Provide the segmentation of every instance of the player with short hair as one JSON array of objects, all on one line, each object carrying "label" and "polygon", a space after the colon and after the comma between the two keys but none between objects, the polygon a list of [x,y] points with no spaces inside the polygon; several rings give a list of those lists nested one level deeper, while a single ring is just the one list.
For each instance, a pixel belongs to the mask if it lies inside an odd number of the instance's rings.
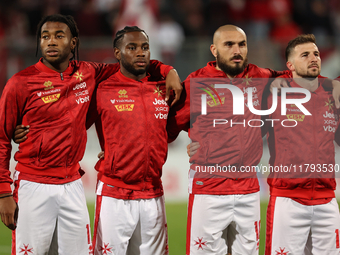
[{"label": "player with short hair", "polygon": [[166,127],[169,108],[165,101],[165,81],[161,76],[150,75],[149,70],[150,53],[148,36],[144,30],[134,26],[125,28],[117,32],[114,42],[114,54],[120,64],[120,71],[99,84],[93,110],[88,117],[98,116],[95,122],[98,136],[102,150],[105,151],[105,156],[99,160],[96,166],[98,177],[93,245],[95,254],[104,254],[108,251],[118,255],[133,254],[147,255],[151,254],[160,255],[168,254],[168,248],[167,227],[164,204],[163,190],[161,178],[163,165],[167,156],[167,138]]},{"label": "player with short hair", "polygon": [[[269,127],[268,136],[268,144],[270,152],[270,166],[277,166],[290,167],[291,171],[278,171],[271,172],[268,178],[268,183],[270,187],[270,199],[267,211],[266,255],[275,254],[340,254],[339,237],[340,221],[338,204],[335,197],[336,182],[334,178],[335,164],[335,150],[333,142],[335,137],[335,132],[339,124],[339,114],[335,107],[331,92],[325,90],[322,85],[324,79],[318,78],[321,70],[321,59],[314,35],[300,35],[289,42],[286,51],[286,64],[292,74],[280,76],[287,79],[290,88],[303,88],[311,92],[311,99],[302,105],[312,115],[307,115],[299,108],[292,104],[287,104],[287,115],[281,115],[281,96],[278,96],[277,110],[268,117],[281,121],[288,118],[294,120],[293,127],[285,127],[281,125],[276,125]],[[305,98],[304,94],[291,92],[285,96],[289,99],[296,99]],[[273,97],[271,94],[268,99],[268,108],[272,105]]]},{"label": "player with short hair", "polygon": [[[253,114],[246,106],[244,115],[238,116],[232,114],[232,95],[229,91],[215,88],[215,94],[211,93],[207,100],[208,107],[206,116],[201,114],[200,100],[190,100],[191,106],[190,111],[185,107],[177,111],[178,118],[189,122],[191,112],[191,125],[189,133],[194,145],[200,144],[197,153],[192,153],[190,160],[191,164],[189,175],[189,197],[187,231],[187,255],[200,254],[258,254],[259,244],[260,218],[260,207],[259,184],[255,173],[251,173],[246,176],[228,173],[210,174],[201,173],[195,170],[202,167],[212,165],[231,166],[238,170],[243,166],[256,166],[260,161],[262,154],[262,137],[260,128],[238,125],[220,125],[212,127],[213,119],[226,119],[240,122],[243,117],[247,123],[250,119],[260,119],[260,116]],[[253,88],[253,97],[258,103],[257,109],[259,109],[262,95],[269,78],[278,76],[284,73],[262,68],[252,64],[247,64],[247,36],[241,28],[231,25],[226,25],[218,28],[214,35],[210,49],[216,60],[208,63],[206,67],[200,69],[190,74],[184,82],[185,87],[190,98],[196,93],[193,89],[198,89],[196,84],[204,82],[203,78],[208,79],[206,90],[213,91],[214,86],[209,84],[231,84],[242,90],[246,99],[248,87]],[[179,132],[169,121],[169,139],[174,140]]]},{"label": "player with short hair", "polygon": [[[88,254],[91,247],[89,220],[82,183],[80,179],[83,173],[79,164],[84,154],[86,141],[86,114],[97,83],[107,78],[119,69],[119,64],[102,64],[71,60],[77,56],[79,42],[77,25],[72,17],[56,14],[44,17],[38,25],[37,42],[40,46],[42,57],[37,63],[14,75],[5,86],[0,102],[0,215],[4,224],[13,230],[12,247],[12,254],[19,254],[23,251],[41,254],[57,252],[61,254]],[[11,140],[16,125],[20,123],[25,126],[30,125],[30,131],[27,135],[27,139],[19,145],[19,151],[15,154],[15,158],[18,162],[14,176],[15,189],[12,196],[9,163],[11,152]],[[152,63],[154,73],[167,74],[171,68],[157,61]],[[178,75],[174,81],[178,82]]]}]

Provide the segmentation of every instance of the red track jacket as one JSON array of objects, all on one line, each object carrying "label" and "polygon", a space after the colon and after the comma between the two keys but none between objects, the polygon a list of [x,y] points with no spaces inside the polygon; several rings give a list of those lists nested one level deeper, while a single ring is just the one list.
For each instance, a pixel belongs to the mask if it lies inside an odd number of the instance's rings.
[{"label": "red track jacket", "polygon": [[[159,196],[163,194],[161,181],[162,169],[167,157],[167,134],[166,129],[169,107],[164,100],[165,96],[165,80],[148,75],[140,81],[136,81],[126,77],[119,71],[108,79],[100,83],[97,92],[96,101],[98,119],[96,121],[96,127],[99,140],[102,148],[105,152],[105,158],[98,161],[96,168],[99,172],[99,180],[103,181],[106,185],[137,191],[145,191],[143,195],[138,196],[138,198],[147,198]],[[124,199],[136,199],[135,195],[129,196],[124,192],[115,191],[102,194]]]},{"label": "red track jacket", "polygon": [[[319,79],[320,86],[313,92],[311,92],[311,99],[303,105],[312,115],[305,115],[293,104],[287,105],[287,111],[286,115],[281,115],[281,96],[278,97],[278,105],[276,110],[269,118],[281,120],[275,122],[274,126],[269,128],[268,137],[268,142],[270,153],[270,160],[269,162],[271,166],[286,166],[286,171],[281,171],[273,172],[269,175],[268,180],[271,195],[294,198],[305,204],[315,204],[324,203],[326,198],[333,198],[336,185],[334,177],[335,151],[333,142],[335,137],[335,133],[339,123],[338,118],[338,113],[335,107],[332,93],[325,91],[321,84],[323,79]],[[285,127],[279,123],[286,119],[295,119],[297,124],[295,127]],[[304,98],[305,95],[298,93],[288,93],[286,98]],[[302,88],[292,80],[288,83],[293,87]],[[268,99],[268,108],[272,103],[272,94]],[[309,201],[307,200],[318,200],[319,202]]]},{"label": "red track jacket", "polygon": [[[208,63],[206,67],[200,69],[188,76],[184,83],[188,95],[187,102],[190,94],[190,111],[188,108],[189,103],[184,107],[174,112],[180,121],[177,128],[170,121],[168,130],[169,136],[169,140],[174,140],[183,126],[184,119],[188,124],[191,111],[191,118],[189,134],[192,141],[200,143],[200,147],[195,155],[190,160],[192,170],[203,169],[208,166],[213,166],[217,164],[220,166],[233,166],[238,170],[243,166],[256,166],[260,161],[262,154],[262,143],[261,129],[257,127],[251,127],[246,124],[251,119],[255,119],[259,120],[261,117],[250,112],[247,106],[244,107],[245,115],[233,115],[232,96],[230,91],[226,89],[218,89],[219,99],[216,94],[207,97],[207,115],[201,115],[201,105],[200,96],[196,97],[196,91],[202,94],[199,87],[207,89],[204,85],[200,86],[197,81],[201,81],[207,84],[232,84],[240,88],[246,104],[247,101],[247,94],[244,90],[249,87],[253,88],[253,103],[256,109],[261,109],[261,103],[262,95],[269,78],[278,76],[283,74],[283,72],[277,72],[270,69],[264,69],[252,64],[248,64],[244,71],[232,80],[228,79],[225,73],[216,69],[216,61]],[[246,178],[234,178],[235,174],[221,173],[217,174],[201,173],[191,171],[189,183],[189,192],[195,194],[213,194],[220,195],[253,193],[259,191],[259,185],[256,177],[256,173],[245,173]],[[228,123],[224,125],[217,125],[213,127],[213,119],[227,119]],[[241,123],[245,121],[245,125],[242,124],[230,125],[230,121]],[[199,80],[192,78],[205,78],[207,81]]]}]

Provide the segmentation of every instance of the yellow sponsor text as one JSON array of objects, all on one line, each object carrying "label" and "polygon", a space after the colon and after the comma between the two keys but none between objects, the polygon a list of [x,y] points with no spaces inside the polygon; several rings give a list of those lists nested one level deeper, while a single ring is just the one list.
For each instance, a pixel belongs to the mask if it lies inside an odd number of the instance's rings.
[{"label": "yellow sponsor text", "polygon": [[116,108],[118,112],[125,111],[133,111],[134,105],[135,104],[121,104],[119,105],[115,105],[115,109]]}]

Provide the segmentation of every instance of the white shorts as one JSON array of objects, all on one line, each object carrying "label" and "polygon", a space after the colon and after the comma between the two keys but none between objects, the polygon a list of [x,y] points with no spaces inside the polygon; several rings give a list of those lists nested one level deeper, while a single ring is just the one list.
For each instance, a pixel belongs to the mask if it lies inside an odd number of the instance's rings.
[{"label": "white shorts", "polygon": [[340,254],[339,234],[340,225],[339,208],[335,197],[329,203],[320,205],[312,205],[310,206],[301,204],[289,198],[283,197],[277,197],[271,196],[267,211],[266,255],[286,254],[284,255],[307,254],[326,255]]},{"label": "white shorts", "polygon": [[234,255],[239,255],[258,254],[259,250],[260,222],[260,201],[259,192],[241,195],[189,195],[187,231],[187,240],[186,255],[209,255],[226,255],[228,252]]},{"label": "white shorts", "polygon": [[96,200],[96,209],[94,231],[94,238],[93,243],[95,255],[109,254],[116,255],[138,255],[164,255],[168,254],[168,245],[167,226],[165,213],[164,200],[163,196],[155,198],[147,199],[128,200],[118,199],[106,196],[97,195]]},{"label": "white shorts", "polygon": [[17,227],[12,236],[12,255],[16,254],[20,255],[24,254],[41,255],[39,254],[80,255],[88,255],[91,248],[91,237],[89,217],[82,182],[79,178],[78,180],[69,183],[57,185],[36,183],[24,180],[16,180],[16,187],[14,193],[17,193],[19,210],[18,215]]}]

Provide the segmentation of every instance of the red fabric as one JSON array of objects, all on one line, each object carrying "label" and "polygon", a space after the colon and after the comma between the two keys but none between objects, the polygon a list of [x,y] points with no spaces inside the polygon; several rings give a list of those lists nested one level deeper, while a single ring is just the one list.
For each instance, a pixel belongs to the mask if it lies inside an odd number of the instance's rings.
[{"label": "red fabric", "polygon": [[96,197],[95,215],[94,230],[92,246],[92,250],[94,251],[96,246],[97,238],[98,227],[100,215],[102,200],[102,196],[98,195]]},{"label": "red fabric", "polygon": [[[104,159],[99,160],[95,168],[101,173],[99,179],[109,185],[127,189],[125,194],[131,199],[137,199],[131,196],[131,190],[139,190],[144,191],[145,198],[149,198],[148,190],[153,194],[155,189],[162,187],[161,180],[162,168],[167,156],[167,139],[166,126],[169,107],[164,101],[165,95],[165,80],[157,78],[148,74],[146,77],[138,81],[125,77],[121,72],[118,72],[99,85],[96,98],[97,112],[99,117],[96,121],[96,129],[101,146],[105,153]],[[111,197],[120,198],[122,194],[112,193]]]},{"label": "red fabric", "polygon": [[189,255],[190,253],[190,248],[191,232],[192,214],[193,204],[195,195],[191,194],[189,194],[188,208],[187,225],[186,242],[186,254]]},{"label": "red fabric", "polygon": [[267,209],[266,226],[266,239],[265,254],[267,255],[271,255],[272,238],[273,230],[273,224],[275,207],[276,197],[274,196],[270,196],[270,198]]},{"label": "red fabric", "polygon": [[[307,205],[322,204],[325,202],[325,197],[329,200],[335,196],[334,191],[336,187],[336,183],[334,175],[329,166],[335,164],[335,151],[333,142],[335,137],[335,131],[340,123],[337,119],[338,113],[335,109],[332,93],[324,90],[321,79],[319,79],[320,83],[318,88],[313,92],[311,92],[311,99],[303,105],[312,115],[305,115],[293,104],[288,104],[286,115],[281,116],[281,96],[278,97],[277,109],[269,118],[279,120],[269,129],[268,138],[268,142],[270,153],[270,159],[269,164],[272,166],[285,166],[293,170],[287,172],[279,171],[270,173],[267,181],[270,187],[271,195],[293,198],[299,202]],[[292,118],[296,120],[297,126],[289,128],[284,127],[279,123],[286,118]],[[303,98],[306,96],[300,93],[287,93],[287,98],[291,99],[296,98]],[[290,87],[301,87],[293,81],[289,81]],[[312,167],[317,166],[324,167],[321,172],[312,169]],[[272,103],[272,96],[270,95],[268,99],[268,106],[270,107]],[[309,167],[305,166],[309,163]]]},{"label": "red fabric", "polygon": [[[242,118],[247,121],[251,119],[260,119],[260,116],[254,114],[245,106],[245,115],[233,115],[232,108],[232,95],[227,89],[218,91],[220,98],[223,102],[223,107],[220,105],[207,106],[208,115],[201,115],[201,104],[200,97],[202,93],[197,87],[197,82],[192,78],[205,78],[206,84],[233,84],[243,91],[249,87],[256,88],[257,98],[259,104],[255,108],[260,109],[262,95],[269,78],[279,76],[285,72],[278,72],[268,69],[259,68],[255,65],[249,64],[242,73],[238,75],[232,80],[228,79],[227,75],[222,71],[215,69],[216,61],[208,63],[206,67],[200,69],[190,74],[184,82],[186,92],[190,97],[190,111],[186,108],[179,109],[176,113],[177,118],[182,121],[189,123],[191,118],[190,138],[194,142],[200,142],[200,147],[195,155],[189,159],[192,164],[191,169],[196,170],[197,166],[209,166],[218,164],[221,166],[234,166],[239,170],[241,166],[256,166],[260,161],[262,154],[262,143],[261,129],[242,125],[220,125],[217,127],[212,127],[213,119],[226,119],[240,122]],[[256,173],[247,173],[243,174],[239,173],[224,173],[214,175],[203,173],[196,173],[193,183],[192,194],[213,194],[217,195],[240,194],[247,194],[259,191],[259,185],[256,177]],[[171,126],[173,122],[169,122],[169,135],[172,141],[177,135],[179,130]],[[212,99],[207,99],[208,105]],[[219,101],[216,95],[215,100]],[[244,93],[245,98],[248,93]],[[239,177],[249,177],[245,179]]]}]

